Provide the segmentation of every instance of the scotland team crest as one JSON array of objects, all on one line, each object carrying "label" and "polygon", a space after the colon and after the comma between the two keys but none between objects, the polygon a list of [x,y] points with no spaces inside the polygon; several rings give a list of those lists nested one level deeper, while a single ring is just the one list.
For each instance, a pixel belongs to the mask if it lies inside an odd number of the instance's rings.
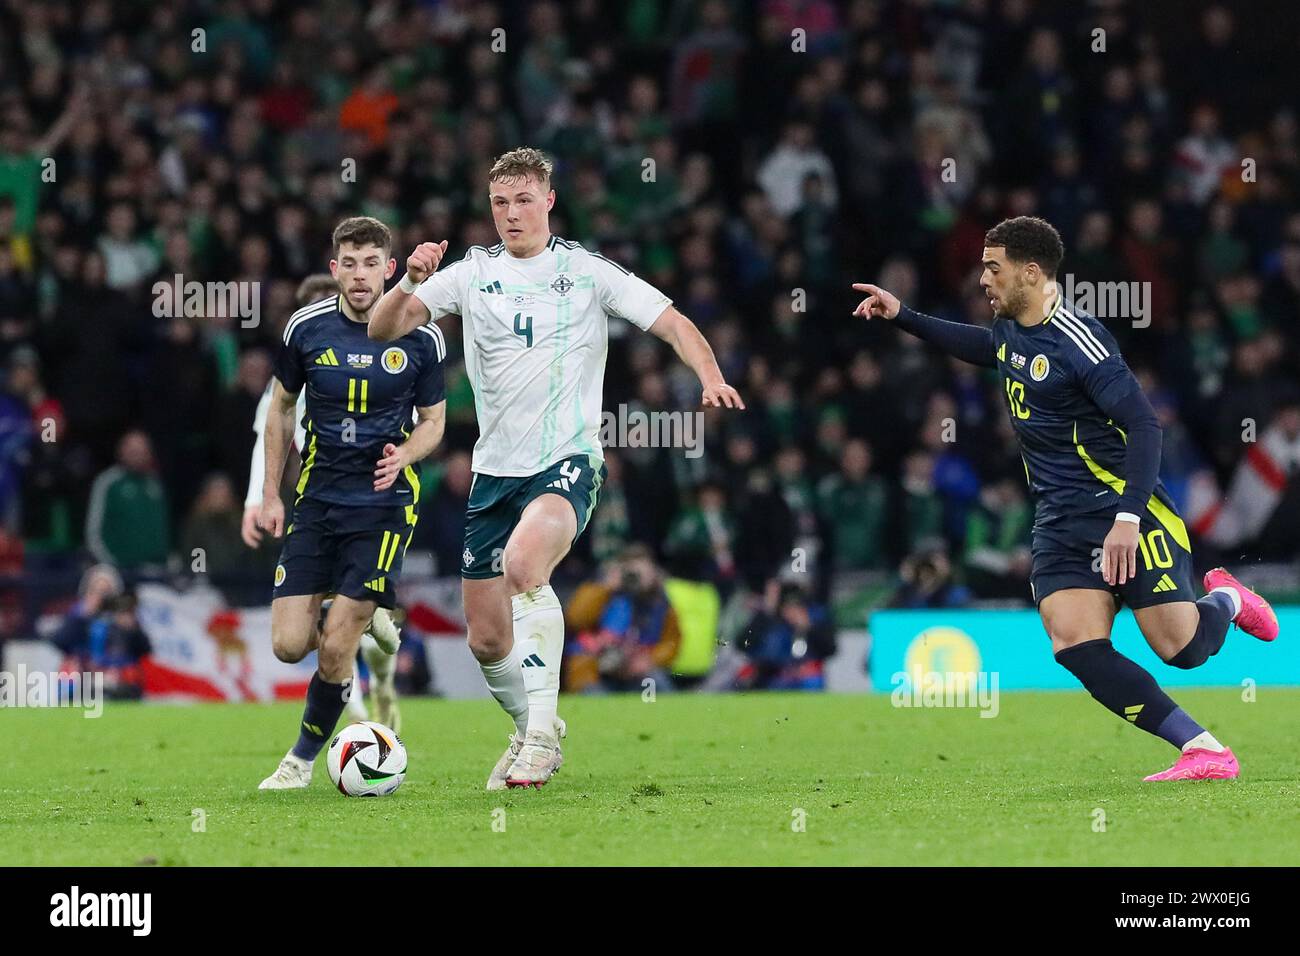
[{"label": "scotland team crest", "polygon": [[1050,363],[1045,355],[1041,354],[1035,356],[1030,365],[1030,375],[1033,380],[1037,382],[1043,381],[1049,373],[1050,369]]},{"label": "scotland team crest", "polygon": [[385,371],[395,375],[401,372],[407,367],[408,358],[404,350],[399,347],[391,347],[382,354],[381,363]]}]

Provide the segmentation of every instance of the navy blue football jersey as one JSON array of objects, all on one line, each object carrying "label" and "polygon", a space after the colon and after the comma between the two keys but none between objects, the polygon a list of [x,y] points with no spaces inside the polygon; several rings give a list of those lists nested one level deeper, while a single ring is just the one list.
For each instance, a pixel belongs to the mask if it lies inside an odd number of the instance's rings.
[{"label": "navy blue football jersey", "polygon": [[[1126,435],[1101,409],[1106,397],[1127,394],[1135,381],[1112,336],[1099,321],[1060,299],[1047,321],[1025,328],[1013,319],[997,315],[992,326],[993,345],[1003,393],[1022,452],[1028,484],[1037,501],[1037,517],[1040,522],[1071,515],[1116,510],[1125,476]],[[1164,489],[1157,481],[1156,491],[1165,498]]]},{"label": "navy blue football jersey", "polygon": [[298,309],[287,323],[274,373],[286,391],[293,394],[306,387],[305,442],[302,452],[303,463],[297,494],[336,504],[365,506],[412,505],[418,500],[418,479],[411,468],[389,488],[379,493],[373,489],[374,471],[386,443],[401,444],[411,432],[413,408],[437,405],[445,396],[443,362],[447,353],[441,331],[430,323],[388,344],[369,340],[365,324],[352,320],[340,310],[340,296],[333,296]]}]

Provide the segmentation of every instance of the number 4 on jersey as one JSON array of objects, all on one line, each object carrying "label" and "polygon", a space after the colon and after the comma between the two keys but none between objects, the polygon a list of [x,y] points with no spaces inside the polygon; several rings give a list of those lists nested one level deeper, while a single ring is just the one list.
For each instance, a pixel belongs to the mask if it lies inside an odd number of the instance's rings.
[{"label": "number 4 on jersey", "polygon": [[525,316],[521,313],[516,313],[514,317],[514,333],[526,337],[526,347],[532,347],[533,341],[532,324],[533,320],[533,316]]}]

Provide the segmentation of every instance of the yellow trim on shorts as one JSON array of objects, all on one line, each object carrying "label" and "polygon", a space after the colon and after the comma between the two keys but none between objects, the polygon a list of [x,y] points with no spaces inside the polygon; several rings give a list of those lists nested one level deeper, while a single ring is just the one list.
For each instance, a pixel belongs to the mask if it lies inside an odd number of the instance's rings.
[{"label": "yellow trim on shorts", "polygon": [[[1190,539],[1184,522],[1176,513],[1162,502],[1153,494],[1147,503],[1147,509],[1157,521],[1184,550],[1190,553]],[[1092,474],[1118,494],[1123,494],[1126,482],[1099,465],[1086,451],[1077,438],[1077,421],[1074,426],[1073,438],[1076,450]]]}]

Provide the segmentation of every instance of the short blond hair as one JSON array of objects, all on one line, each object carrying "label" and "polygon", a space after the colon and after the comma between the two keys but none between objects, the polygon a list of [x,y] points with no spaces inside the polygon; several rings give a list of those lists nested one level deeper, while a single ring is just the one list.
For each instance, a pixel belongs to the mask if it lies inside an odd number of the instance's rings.
[{"label": "short blond hair", "polygon": [[510,181],[521,178],[532,178],[545,185],[549,185],[554,166],[552,160],[540,150],[532,147],[518,147],[499,156],[494,162],[489,172],[489,182]]}]

